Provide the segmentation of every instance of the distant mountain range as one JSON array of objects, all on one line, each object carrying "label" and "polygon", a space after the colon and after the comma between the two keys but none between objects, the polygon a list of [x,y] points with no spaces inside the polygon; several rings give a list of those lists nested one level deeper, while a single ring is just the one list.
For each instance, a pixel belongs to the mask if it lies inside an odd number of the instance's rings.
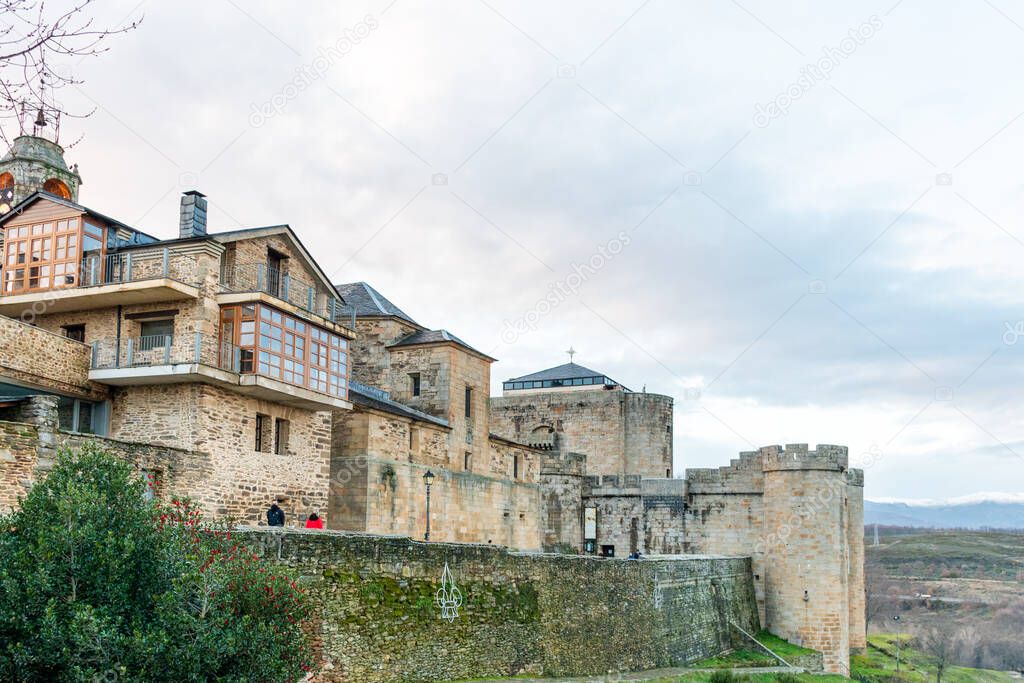
[{"label": "distant mountain range", "polygon": [[929,528],[969,528],[1024,529],[1024,494],[990,493],[980,493],[946,500],[909,500],[889,499],[865,500],[865,525],[907,526]]}]

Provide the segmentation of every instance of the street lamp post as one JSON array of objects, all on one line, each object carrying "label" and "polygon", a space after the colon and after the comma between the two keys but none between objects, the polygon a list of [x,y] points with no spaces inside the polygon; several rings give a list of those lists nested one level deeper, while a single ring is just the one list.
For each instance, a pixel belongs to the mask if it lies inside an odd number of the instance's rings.
[{"label": "street lamp post", "polygon": [[422,476],[426,487],[426,529],[424,538],[425,542],[430,540],[430,493],[431,485],[435,475],[428,469],[426,473]]},{"label": "street lamp post", "polygon": [[898,615],[894,615],[892,618],[895,623],[897,628],[896,647],[896,671],[900,672],[900,658],[901,636],[900,622],[902,618]]}]

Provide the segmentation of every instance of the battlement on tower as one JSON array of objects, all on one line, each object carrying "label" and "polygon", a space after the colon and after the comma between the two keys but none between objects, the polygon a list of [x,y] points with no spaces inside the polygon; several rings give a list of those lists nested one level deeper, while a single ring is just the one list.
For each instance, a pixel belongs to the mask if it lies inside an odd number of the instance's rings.
[{"label": "battlement on tower", "polygon": [[820,470],[844,472],[848,469],[848,448],[844,446],[820,444],[813,450],[809,450],[807,444],[787,444],[784,448],[777,445],[762,447],[759,451],[764,472],[787,470]]},{"label": "battlement on tower", "polygon": [[731,460],[730,465],[717,468],[699,468],[686,470],[686,479],[690,494],[740,493],[745,492],[760,493],[763,489],[763,472],[760,453],[756,451],[741,452],[739,458]]}]

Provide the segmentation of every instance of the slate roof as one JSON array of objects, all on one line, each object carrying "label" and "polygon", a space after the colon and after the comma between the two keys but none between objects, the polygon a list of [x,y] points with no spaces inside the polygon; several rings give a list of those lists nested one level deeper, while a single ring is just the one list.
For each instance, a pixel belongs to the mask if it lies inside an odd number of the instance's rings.
[{"label": "slate roof", "polygon": [[490,360],[497,360],[474,348],[462,340],[446,330],[442,329],[440,330],[423,330],[409,335],[390,345],[389,348],[396,347],[436,343],[450,342],[461,346]]},{"label": "slate roof", "polygon": [[604,373],[592,370],[583,366],[571,362],[558,366],[554,367],[531,374],[506,380],[506,382],[523,381],[561,380],[588,377],[608,377]]},{"label": "slate roof", "polygon": [[369,388],[365,389],[356,382],[351,382],[349,388],[349,400],[356,405],[360,405],[405,417],[433,423],[445,427],[449,426],[446,420],[415,409],[383,396]]},{"label": "slate roof", "polygon": [[374,317],[385,316],[396,317],[418,326],[420,325],[408,315],[366,282],[356,282],[335,285],[336,290],[346,302],[341,308],[341,315],[346,318],[350,318],[354,309],[357,317]]}]

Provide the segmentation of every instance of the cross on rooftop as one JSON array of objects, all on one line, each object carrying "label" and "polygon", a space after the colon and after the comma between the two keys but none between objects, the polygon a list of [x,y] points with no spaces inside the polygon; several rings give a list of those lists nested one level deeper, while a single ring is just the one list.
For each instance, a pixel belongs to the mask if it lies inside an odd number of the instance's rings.
[{"label": "cross on rooftop", "polygon": [[566,352],[569,356],[570,362],[572,364],[574,355],[577,353],[575,349],[571,346],[570,347]]}]

